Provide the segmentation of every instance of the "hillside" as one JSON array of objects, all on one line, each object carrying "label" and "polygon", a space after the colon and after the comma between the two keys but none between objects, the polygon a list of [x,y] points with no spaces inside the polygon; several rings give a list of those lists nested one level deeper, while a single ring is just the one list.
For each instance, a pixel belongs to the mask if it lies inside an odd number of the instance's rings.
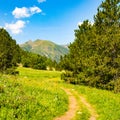
[{"label": "hillside", "polygon": [[61,72],[59,71],[49,71],[37,70],[29,68],[18,67],[17,70],[19,71],[19,75],[15,76],[7,75],[0,75],[0,96],[1,94],[0,103],[1,108],[0,111],[0,120],[72,120],[120,120],[120,94],[114,94],[114,93],[110,91],[102,90],[90,87],[78,85],[72,85],[65,82],[61,80],[60,79]]},{"label": "hillside", "polygon": [[46,56],[47,57],[52,59],[53,60],[59,61],[61,55],[62,56],[63,56],[68,53],[68,48],[66,46],[58,45],[50,41],[45,40],[41,40],[31,41],[31,40],[25,43],[20,45],[20,47],[24,50],[35,53]]}]

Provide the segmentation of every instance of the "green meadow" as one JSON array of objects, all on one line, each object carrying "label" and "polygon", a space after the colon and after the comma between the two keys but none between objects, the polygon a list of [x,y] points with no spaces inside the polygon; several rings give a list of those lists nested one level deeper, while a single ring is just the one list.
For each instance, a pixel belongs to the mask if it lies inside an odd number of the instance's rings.
[{"label": "green meadow", "polygon": [[[120,120],[120,94],[115,94],[112,92],[97,89],[84,86],[74,85],[70,85],[61,80],[60,79],[61,72],[55,71],[45,71],[19,67],[17,70],[19,71],[19,75],[14,76],[6,75],[0,75],[0,120],[53,120],[55,117],[63,115],[68,109],[68,104],[69,104],[67,95],[62,88],[66,88],[71,90],[72,91],[78,102],[78,104],[80,111],[78,110],[74,119],[75,120],[88,120],[90,116],[90,114],[86,107],[80,102],[78,97],[81,96],[85,97],[88,102],[93,106],[96,111],[98,115],[98,116],[97,120]],[[74,94],[75,90],[77,94]]]},{"label": "green meadow", "polygon": [[7,76],[2,75],[0,78],[0,113],[1,111],[0,117],[1,119],[0,120],[52,120],[53,118],[62,114],[68,109],[68,98],[65,93],[64,91],[57,87],[56,83],[50,81],[52,81],[51,79],[55,80],[60,79],[60,72],[53,72],[41,71],[30,69],[22,68],[18,68],[20,75],[16,76]]},{"label": "green meadow", "polygon": [[[73,91],[77,91],[79,95],[83,96],[92,106],[96,111],[98,115],[98,116],[97,120],[120,120],[120,94],[114,94],[114,93],[110,91],[102,90],[94,88],[84,86],[74,85],[69,85],[64,84],[64,87],[71,89]],[[76,113],[76,117],[75,120],[88,120],[90,116],[89,112],[86,110],[85,106],[84,106],[80,103],[79,102],[81,114]],[[62,85],[63,87],[63,84]]]}]

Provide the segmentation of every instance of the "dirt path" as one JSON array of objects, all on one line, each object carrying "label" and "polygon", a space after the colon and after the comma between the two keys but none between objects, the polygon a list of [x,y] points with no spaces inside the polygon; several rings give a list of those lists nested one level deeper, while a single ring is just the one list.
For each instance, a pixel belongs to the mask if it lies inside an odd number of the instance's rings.
[{"label": "dirt path", "polygon": [[82,103],[86,106],[89,111],[91,116],[90,116],[89,120],[96,120],[96,119],[98,116],[95,110],[91,105],[91,104],[87,102],[85,98],[81,96],[79,96],[80,99]]},{"label": "dirt path", "polygon": [[[80,95],[75,91],[73,91],[72,92],[68,89],[64,88],[63,89],[67,94],[69,98],[69,108],[67,112],[63,115],[59,117],[54,119],[55,120],[70,120],[74,118],[78,109],[79,109],[77,100],[76,99],[75,95],[76,95],[80,98],[79,99],[84,106],[86,106],[86,107],[90,113],[91,116],[90,116],[89,120],[96,120],[98,116],[95,110],[91,105],[91,104],[87,102],[87,101],[84,97]],[[72,93],[74,92],[74,94]]]},{"label": "dirt path", "polygon": [[67,94],[69,97],[69,107],[67,112],[62,116],[55,119],[56,120],[71,120],[73,117],[74,119],[74,117],[76,113],[78,108],[77,107],[77,102],[75,96],[70,92],[71,91],[67,89],[63,89]]}]

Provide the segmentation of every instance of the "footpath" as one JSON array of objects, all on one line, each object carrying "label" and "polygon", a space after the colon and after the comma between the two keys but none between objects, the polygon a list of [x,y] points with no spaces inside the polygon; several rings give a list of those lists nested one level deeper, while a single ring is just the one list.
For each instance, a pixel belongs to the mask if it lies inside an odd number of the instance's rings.
[{"label": "footpath", "polygon": [[[98,115],[95,110],[90,103],[88,103],[86,99],[81,95],[78,94],[77,91],[74,90],[74,91],[71,90],[66,88],[62,88],[66,93],[68,95],[69,99],[69,107],[67,112],[63,115],[54,119],[55,120],[73,120],[71,119],[75,118],[75,116],[79,108],[79,106],[78,101],[79,101],[86,107],[90,114],[90,116],[88,120],[97,120]],[[76,97],[77,95],[77,99]]]}]

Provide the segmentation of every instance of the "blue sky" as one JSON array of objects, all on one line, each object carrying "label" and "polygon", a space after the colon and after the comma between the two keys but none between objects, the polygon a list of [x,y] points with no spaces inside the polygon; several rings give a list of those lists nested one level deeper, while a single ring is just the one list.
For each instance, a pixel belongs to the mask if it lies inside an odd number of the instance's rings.
[{"label": "blue sky", "polygon": [[4,27],[17,42],[19,44],[23,43],[29,40],[33,40],[33,41],[37,39],[49,40],[54,42],[58,44],[69,44],[69,43],[74,41],[74,30],[78,28],[78,23],[82,23],[84,20],[89,19],[89,21],[93,22],[93,16],[97,13],[97,9],[100,4],[101,4],[102,0],[0,0],[0,27]]}]

